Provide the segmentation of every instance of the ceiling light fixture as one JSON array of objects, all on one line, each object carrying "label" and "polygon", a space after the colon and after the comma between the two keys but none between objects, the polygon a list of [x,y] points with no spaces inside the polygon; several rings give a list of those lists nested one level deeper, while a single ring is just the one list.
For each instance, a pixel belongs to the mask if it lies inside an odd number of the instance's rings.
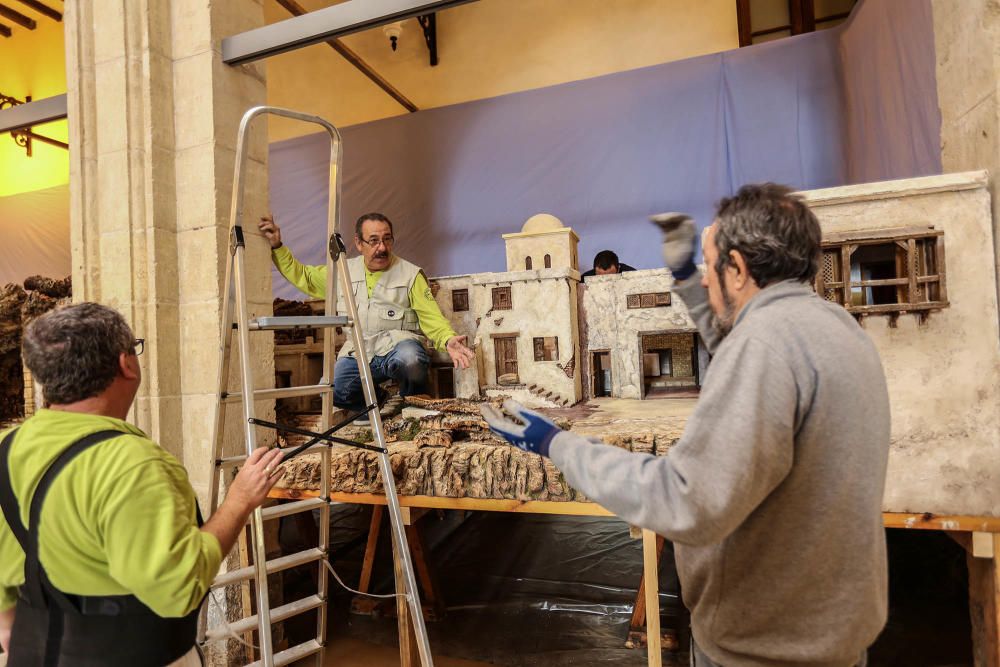
[{"label": "ceiling light fixture", "polygon": [[390,23],[383,26],[383,34],[389,39],[391,47],[394,52],[397,50],[397,43],[403,31],[403,21],[398,21],[396,22]]}]

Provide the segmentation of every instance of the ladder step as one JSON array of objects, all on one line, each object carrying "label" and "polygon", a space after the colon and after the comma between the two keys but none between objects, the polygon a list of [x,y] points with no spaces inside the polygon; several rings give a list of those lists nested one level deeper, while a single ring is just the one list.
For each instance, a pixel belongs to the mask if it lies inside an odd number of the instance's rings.
[{"label": "ladder step", "polygon": [[[320,384],[316,385],[308,385],[296,387],[278,388],[260,389],[254,391],[254,398],[258,400],[287,398],[314,395],[320,395],[332,392],[334,388],[328,384]],[[226,403],[239,403],[242,399],[242,392],[226,393],[221,400]]]},{"label": "ladder step", "polygon": [[[320,560],[326,556],[325,552],[317,547],[267,561],[266,566],[266,571],[268,575],[284,570]],[[217,576],[212,584],[212,588],[216,589],[254,578],[256,574],[256,569],[253,565],[225,572]]]},{"label": "ladder step", "polygon": [[[319,607],[325,604],[325,599],[317,595],[312,595],[305,598],[271,609],[270,617],[272,624]],[[258,616],[254,614],[229,624],[228,628],[223,625],[211,628],[206,634],[206,644],[231,637],[231,632],[240,635],[246,632],[258,629]]]},{"label": "ladder step", "polygon": [[[246,454],[222,458],[218,463],[219,469],[228,469],[239,465],[246,460],[247,456]],[[322,441],[313,445],[301,453],[304,454],[320,451],[330,446]],[[265,508],[265,517],[267,511]]]},{"label": "ladder step", "polygon": [[328,502],[320,497],[315,497],[276,505],[262,509],[263,519],[268,520],[307,511],[321,507]]},{"label": "ladder step", "polygon": [[350,318],[346,316],[268,316],[250,319],[249,324],[249,330],[272,330],[306,328],[329,328],[350,325]]},{"label": "ladder step", "polygon": [[[276,653],[273,657],[275,667],[280,667],[291,664],[296,661],[320,651],[323,647],[314,638],[304,643]],[[263,663],[261,660],[248,664],[247,667],[262,667]]]}]

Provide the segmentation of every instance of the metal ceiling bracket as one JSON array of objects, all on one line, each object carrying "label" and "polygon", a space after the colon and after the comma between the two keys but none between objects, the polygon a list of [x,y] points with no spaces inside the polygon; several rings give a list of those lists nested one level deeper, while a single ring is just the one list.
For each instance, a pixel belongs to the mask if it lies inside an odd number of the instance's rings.
[{"label": "metal ceiling bracket", "polygon": [[243,64],[393,22],[424,15],[473,1],[469,0],[353,0],[231,36],[222,40],[222,61],[229,65]]},{"label": "metal ceiling bracket", "polygon": [[436,12],[424,15],[418,16],[417,20],[423,30],[425,40],[429,53],[429,60],[430,66],[435,67],[438,63],[437,42],[436,19]]}]

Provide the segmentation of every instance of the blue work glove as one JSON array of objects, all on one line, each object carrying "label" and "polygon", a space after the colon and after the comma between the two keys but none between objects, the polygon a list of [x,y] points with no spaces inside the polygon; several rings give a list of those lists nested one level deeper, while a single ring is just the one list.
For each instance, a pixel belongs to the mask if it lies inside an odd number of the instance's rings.
[{"label": "blue work glove", "polygon": [[660,213],[650,216],[650,220],[660,228],[663,234],[662,251],[665,262],[676,281],[684,281],[696,273],[697,268],[693,262],[697,245],[697,231],[693,220],[686,213]]},{"label": "blue work glove", "polygon": [[562,431],[555,423],[538,413],[527,409],[516,401],[506,400],[503,405],[505,410],[524,424],[519,424],[507,417],[499,410],[490,405],[481,405],[481,411],[491,430],[522,450],[548,457],[551,440]]}]

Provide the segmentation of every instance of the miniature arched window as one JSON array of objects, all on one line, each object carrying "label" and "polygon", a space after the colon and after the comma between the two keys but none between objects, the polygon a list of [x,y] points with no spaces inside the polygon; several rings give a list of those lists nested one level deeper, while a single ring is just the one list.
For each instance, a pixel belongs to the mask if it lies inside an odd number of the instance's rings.
[{"label": "miniature arched window", "polygon": [[525,269],[527,270],[531,270],[532,268],[532,258],[528,255],[525,259]]},{"label": "miniature arched window", "polygon": [[544,257],[544,266],[546,269],[551,268],[551,257],[548,253]]}]

